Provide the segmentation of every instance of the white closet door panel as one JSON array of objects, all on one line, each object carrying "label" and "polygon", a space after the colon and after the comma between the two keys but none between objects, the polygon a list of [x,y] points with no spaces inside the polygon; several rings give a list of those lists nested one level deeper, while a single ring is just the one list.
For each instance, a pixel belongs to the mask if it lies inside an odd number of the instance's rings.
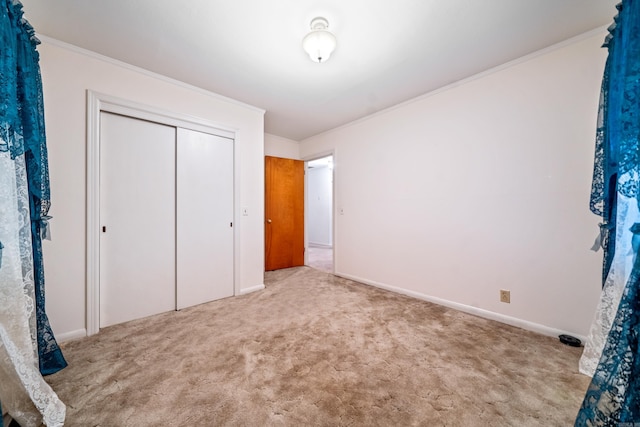
[{"label": "white closet door panel", "polygon": [[177,305],[178,309],[234,295],[233,282],[233,229],[231,225],[233,218],[233,140],[199,132],[179,128],[177,142],[177,275]]},{"label": "white closet door panel", "polygon": [[100,231],[100,326],[103,327],[175,309],[175,128],[132,118],[102,112],[101,116],[100,165],[100,217],[101,227],[106,227],[106,232]]}]

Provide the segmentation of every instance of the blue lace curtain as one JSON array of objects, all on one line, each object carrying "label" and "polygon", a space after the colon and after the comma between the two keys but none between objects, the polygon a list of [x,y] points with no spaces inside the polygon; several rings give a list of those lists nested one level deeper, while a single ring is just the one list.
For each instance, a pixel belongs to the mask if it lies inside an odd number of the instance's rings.
[{"label": "blue lace curtain", "polygon": [[[609,53],[604,72],[596,146],[596,154],[591,203],[591,210],[604,218],[603,233],[605,253],[604,270],[605,278],[612,254],[616,251],[615,238],[615,213],[619,198],[632,198],[637,205],[640,199],[640,0],[625,0],[617,6],[619,12],[605,43]],[[616,426],[640,422],[640,358],[638,354],[640,326],[640,259],[637,255],[640,244],[640,222],[630,227],[633,234],[632,246],[635,259],[597,368],[576,419],[575,426]]]},{"label": "blue lace curtain", "polygon": [[45,134],[42,87],[38,54],[35,47],[39,42],[33,29],[23,17],[22,4],[16,0],[1,0],[3,4],[0,8],[1,19],[0,82],[0,151],[9,152],[13,158],[24,154],[27,172],[32,239],[36,307],[37,339],[40,371],[44,375],[55,373],[67,365],[54,337],[45,310],[45,287],[42,245],[42,238],[48,237],[48,226],[50,201],[48,163]]}]

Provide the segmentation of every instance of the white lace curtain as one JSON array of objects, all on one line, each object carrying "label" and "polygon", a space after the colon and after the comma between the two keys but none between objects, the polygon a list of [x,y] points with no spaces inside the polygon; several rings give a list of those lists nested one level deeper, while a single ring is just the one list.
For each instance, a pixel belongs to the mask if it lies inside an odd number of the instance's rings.
[{"label": "white lace curtain", "polygon": [[33,258],[32,255],[28,189],[24,155],[12,159],[9,152],[0,152],[0,257],[0,398],[3,414],[6,412],[23,427],[39,426],[43,423],[48,426],[62,426],[65,418],[65,406],[40,374],[37,354]]},{"label": "white lace curtain", "polygon": [[630,228],[636,223],[640,223],[640,212],[637,200],[620,194],[617,199],[616,226],[615,244],[615,251],[612,263],[603,286],[602,292],[579,364],[580,372],[589,376],[593,376],[598,365],[613,322],[615,318],[622,295],[630,276],[635,261],[635,252],[633,246],[633,234]]}]

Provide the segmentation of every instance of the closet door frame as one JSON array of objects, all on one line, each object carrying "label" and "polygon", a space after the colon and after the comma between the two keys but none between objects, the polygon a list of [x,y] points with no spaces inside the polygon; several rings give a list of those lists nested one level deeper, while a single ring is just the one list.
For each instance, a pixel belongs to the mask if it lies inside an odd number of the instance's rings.
[{"label": "closet door frame", "polygon": [[234,277],[233,281],[234,295],[239,295],[239,286],[240,268],[239,264],[240,222],[238,216],[240,211],[239,200],[237,196],[237,184],[239,180],[239,158],[235,141],[236,129],[207,120],[179,113],[172,112],[141,104],[120,98],[89,90],[87,90],[87,140],[86,153],[87,159],[86,218],[86,331],[88,336],[98,333],[100,328],[100,294],[99,290],[100,278],[100,112],[113,113],[176,127],[203,132],[230,139],[233,144],[234,171],[233,176],[233,211]]}]

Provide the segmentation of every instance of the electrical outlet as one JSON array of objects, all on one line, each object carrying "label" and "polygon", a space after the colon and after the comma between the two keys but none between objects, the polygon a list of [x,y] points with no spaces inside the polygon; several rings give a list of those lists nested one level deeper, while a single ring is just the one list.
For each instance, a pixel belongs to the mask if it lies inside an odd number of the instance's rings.
[{"label": "electrical outlet", "polygon": [[510,303],[510,291],[508,290],[500,290],[500,301],[504,303]]}]

